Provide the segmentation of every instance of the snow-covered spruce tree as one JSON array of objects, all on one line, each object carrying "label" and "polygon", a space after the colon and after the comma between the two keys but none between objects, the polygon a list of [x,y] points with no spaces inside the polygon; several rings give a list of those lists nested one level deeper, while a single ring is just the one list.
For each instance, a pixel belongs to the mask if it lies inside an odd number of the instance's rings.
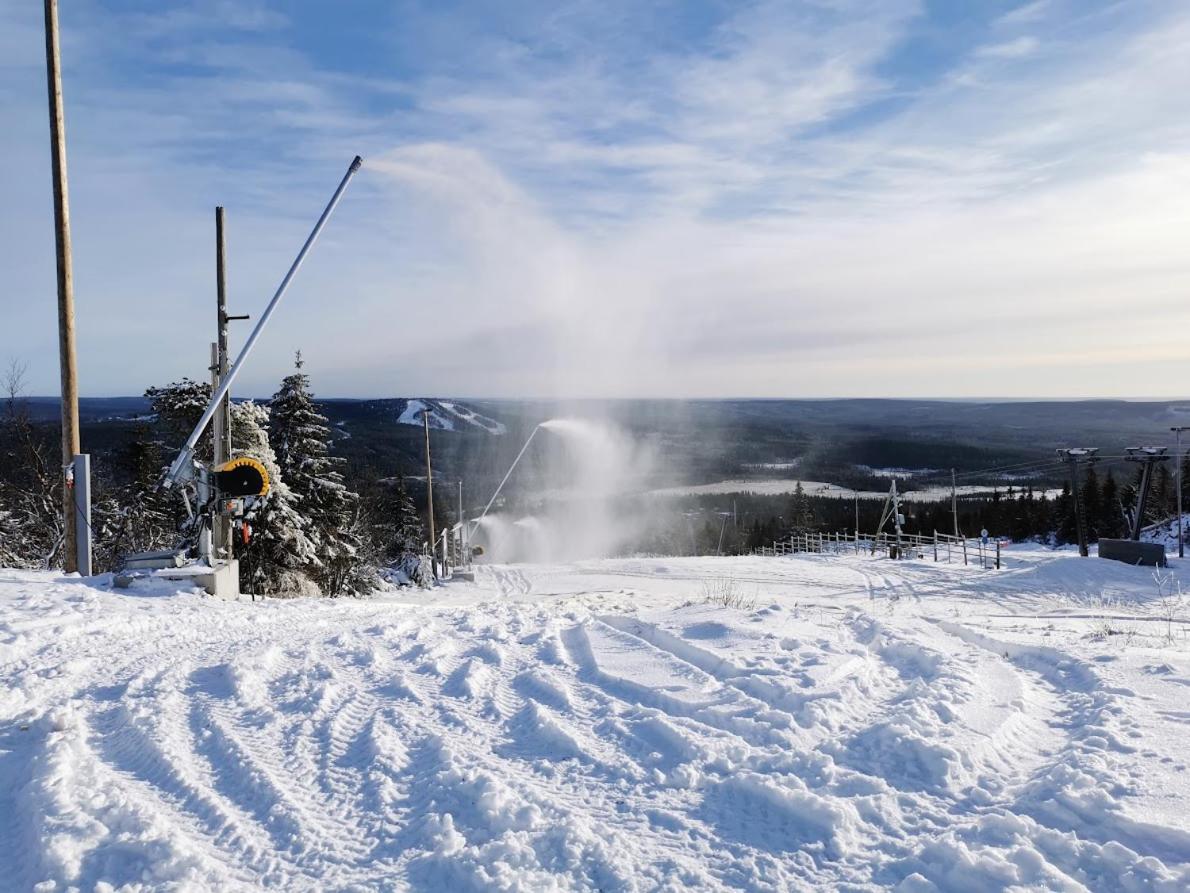
[{"label": "snow-covered spruce tree", "polygon": [[117,567],[123,557],[131,553],[160,549],[175,545],[178,525],[184,513],[176,495],[163,492],[156,487],[165,466],[163,444],[146,423],[138,426],[135,439],[122,450],[117,460],[123,472],[126,483],[116,488],[113,495],[118,507],[107,528],[107,537],[95,536],[97,561],[109,567]]},{"label": "snow-covered spruce tree", "polygon": [[428,585],[429,577],[428,568],[421,566],[421,548],[426,536],[419,512],[406,487],[403,476],[381,481],[369,508],[378,562],[385,577],[392,582],[400,584],[411,582]]},{"label": "snow-covered spruce tree", "polygon": [[789,505],[787,523],[791,531],[795,533],[804,533],[816,529],[817,521],[813,506],[806,497],[802,484],[798,480]]},{"label": "snow-covered spruce tree", "polygon": [[234,457],[249,456],[263,463],[270,477],[270,491],[247,520],[253,532],[248,543],[236,542],[234,549],[240,563],[241,590],[254,593],[297,596],[318,594],[319,589],[307,571],[317,562],[317,551],[307,532],[307,522],[296,507],[296,500],[282,474],[268,436],[269,410],[263,406],[250,401],[231,404],[231,432]]},{"label": "snow-covered spruce tree", "polygon": [[303,363],[299,350],[295,362],[296,371],[285,378],[270,402],[269,434],[281,474],[296,500],[296,506],[305,521],[305,530],[314,546],[315,558],[309,572],[326,595],[357,594],[372,590],[376,580],[375,570],[366,565],[365,526],[360,523],[360,496],[346,486],[342,470],[344,459],[330,455],[331,433],[327,418],[318,411],[309,388],[309,377],[301,371]]},{"label": "snow-covered spruce tree", "polygon": [[[212,395],[212,389],[209,383],[194,381],[188,377],[161,387],[149,387],[145,393],[156,419],[157,429],[171,453],[181,447],[201,417]],[[202,460],[210,462],[213,446],[210,426],[197,443],[196,456]]]}]

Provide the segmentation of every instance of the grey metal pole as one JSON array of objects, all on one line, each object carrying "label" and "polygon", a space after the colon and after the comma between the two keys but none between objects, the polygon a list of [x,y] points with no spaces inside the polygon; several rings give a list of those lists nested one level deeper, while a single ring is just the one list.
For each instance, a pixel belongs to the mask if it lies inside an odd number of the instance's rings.
[{"label": "grey metal pole", "polygon": [[424,435],[427,487],[428,521],[429,525],[431,566],[434,578],[438,577],[436,553],[437,547],[436,533],[433,498],[431,457],[430,446],[429,405],[423,409]]},{"label": "grey metal pole", "polygon": [[[228,322],[226,298],[226,270],[225,255],[226,249],[224,208],[220,206],[215,208],[216,241],[217,338],[212,381],[216,390],[228,372]],[[231,459],[231,445],[230,394],[226,392],[213,418],[213,463],[217,468]],[[213,520],[212,531],[214,555],[220,559],[232,559],[233,544],[231,518],[218,513]]]},{"label": "grey metal pole", "polygon": [[93,562],[91,520],[91,495],[90,454],[79,454],[73,457],[73,467],[77,552],[76,559],[78,572],[83,576],[91,576],[93,572]]},{"label": "grey metal pole", "polygon": [[[224,208],[220,205],[216,210],[216,267],[218,374],[220,382],[228,373],[228,325],[226,283],[226,245]],[[225,393],[215,417],[215,432],[214,454],[216,464],[227,461],[231,458],[230,445],[230,393]]]},{"label": "grey metal pole", "polygon": [[1078,462],[1072,462],[1071,467],[1072,496],[1075,514],[1077,535],[1079,544],[1080,557],[1089,557],[1089,551],[1084,520],[1078,475]]},{"label": "grey metal pole", "polygon": [[45,0],[44,9],[55,231],[61,394],[61,499],[64,539],[62,557],[64,570],[69,573],[77,570],[77,541],[75,515],[75,495],[65,473],[80,452],[72,261],[67,175],[65,126],[61,78],[57,0]]},{"label": "grey metal pole", "polygon": [[220,403],[226,395],[263,330],[338,203],[349,182],[362,164],[362,158],[356,155],[327,205],[240,352],[235,362],[221,382],[203,414],[163,481],[163,486],[170,487],[173,483],[187,478],[197,442],[217,410]]},{"label": "grey metal pole", "polygon": [[1178,552],[1179,558],[1184,558],[1183,506],[1182,501],[1183,478],[1182,469],[1181,434],[1189,426],[1175,426],[1170,429],[1176,433],[1176,454],[1177,472],[1176,476],[1177,484],[1177,498],[1176,496],[1178,519]]}]

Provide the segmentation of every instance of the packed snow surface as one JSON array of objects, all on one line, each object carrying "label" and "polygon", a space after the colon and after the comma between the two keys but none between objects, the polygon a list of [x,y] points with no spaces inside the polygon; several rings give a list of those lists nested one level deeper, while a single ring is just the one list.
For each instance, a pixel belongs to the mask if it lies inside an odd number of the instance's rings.
[{"label": "packed snow surface", "polygon": [[1190,730],[1190,652],[1183,606],[1169,578],[1158,590],[1150,571],[1061,553],[1009,551],[1005,570],[849,556],[611,560],[563,566],[480,567],[478,582],[371,600],[226,602],[161,588],[111,592],[102,577],[89,581],[0,570],[0,888],[17,890],[241,890],[875,890],[1186,890],[1190,885],[1190,788],[1185,741]]}]

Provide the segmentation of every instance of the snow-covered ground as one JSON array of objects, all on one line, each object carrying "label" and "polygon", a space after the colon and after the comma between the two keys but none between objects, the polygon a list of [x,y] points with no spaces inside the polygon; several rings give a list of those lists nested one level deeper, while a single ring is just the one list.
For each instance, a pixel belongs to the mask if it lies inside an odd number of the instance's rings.
[{"label": "snow-covered ground", "polygon": [[1190,652],[1185,605],[1160,597],[1150,571],[1063,553],[1010,550],[1004,571],[846,556],[619,560],[576,565],[484,567],[476,584],[453,584],[403,600],[220,602],[191,593],[123,591],[43,574],[0,570],[0,889],[211,889],[634,890],[1186,890],[1190,885]]}]

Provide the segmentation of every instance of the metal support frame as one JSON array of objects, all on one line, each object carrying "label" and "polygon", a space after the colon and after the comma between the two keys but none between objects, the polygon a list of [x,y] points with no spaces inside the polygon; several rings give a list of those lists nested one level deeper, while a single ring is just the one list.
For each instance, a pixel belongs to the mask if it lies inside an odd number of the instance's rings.
[{"label": "metal support frame", "polygon": [[1081,465],[1091,465],[1098,461],[1097,454],[1098,448],[1083,447],[1058,449],[1057,453],[1070,467],[1071,490],[1073,499],[1080,556],[1089,557],[1089,550],[1085,518],[1080,491],[1078,471]]},{"label": "metal support frame", "polygon": [[1144,516],[1147,505],[1154,465],[1169,460],[1166,447],[1132,447],[1125,450],[1127,454],[1127,461],[1142,463],[1143,467],[1137,495],[1137,500],[1132,520],[1130,537],[1134,542],[1139,541],[1144,522]]}]

